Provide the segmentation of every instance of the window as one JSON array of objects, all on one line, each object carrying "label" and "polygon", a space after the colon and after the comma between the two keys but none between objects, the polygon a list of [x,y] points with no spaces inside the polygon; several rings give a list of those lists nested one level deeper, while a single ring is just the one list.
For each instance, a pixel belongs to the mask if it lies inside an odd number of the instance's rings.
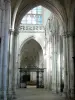
[{"label": "window", "polygon": [[39,7],[36,7],[29,11],[23,18],[21,22],[23,24],[42,24],[42,6],[37,6]]}]

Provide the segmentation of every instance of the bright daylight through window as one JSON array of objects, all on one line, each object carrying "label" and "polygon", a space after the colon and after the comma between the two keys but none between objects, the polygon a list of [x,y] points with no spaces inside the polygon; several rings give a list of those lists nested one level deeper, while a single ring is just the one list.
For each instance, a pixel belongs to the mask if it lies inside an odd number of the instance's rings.
[{"label": "bright daylight through window", "polygon": [[21,22],[21,24],[42,24],[42,6],[38,6],[34,8],[27,13],[24,17]]}]

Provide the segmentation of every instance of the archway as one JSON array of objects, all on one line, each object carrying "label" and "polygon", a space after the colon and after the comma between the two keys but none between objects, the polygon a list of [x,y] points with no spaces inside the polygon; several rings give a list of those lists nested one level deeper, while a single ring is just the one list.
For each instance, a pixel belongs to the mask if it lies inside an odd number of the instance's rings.
[{"label": "archway", "polygon": [[[65,31],[66,27],[66,23],[65,23],[67,19],[66,13],[63,7],[59,2],[60,1],[55,1],[53,2],[48,0],[48,1],[39,0],[37,1],[33,0],[35,1],[28,2],[25,6],[24,4],[25,3],[20,0],[19,4],[20,3],[18,6],[15,7],[18,8],[14,10],[12,20],[12,28],[14,28],[14,24],[17,29],[17,27],[20,23],[20,22],[25,14],[31,9],[39,5],[43,5],[41,6],[45,7],[51,11],[55,14],[55,17],[56,15],[60,23],[64,29],[65,32],[66,30]],[[14,14],[16,14],[15,18],[14,19]],[[56,4],[56,5],[55,6],[55,4]],[[61,8],[61,9],[60,10],[60,8]],[[19,9],[20,9],[20,10],[19,11]],[[17,18],[17,16],[18,16],[18,17]]]},{"label": "archway", "polygon": [[[25,76],[26,78],[27,74],[29,77],[28,80],[29,78],[28,82],[25,82],[29,85],[33,85],[31,86],[35,85],[38,87],[36,88],[43,87],[44,87],[43,79],[44,75],[43,77],[44,69],[43,62],[44,64],[43,58],[44,60],[43,55],[43,51],[39,43],[32,37],[31,37],[27,39],[23,42],[23,43],[20,49],[20,74],[19,72],[20,76],[19,80],[20,78],[20,84],[19,82],[21,88],[21,82],[22,78],[21,77]],[[41,73],[42,77],[40,78],[39,76]],[[26,75],[21,75],[24,74]],[[30,73],[28,74],[26,73]]]},{"label": "archway", "polygon": [[[60,29],[60,25],[58,19],[52,14],[47,21],[47,23],[45,27],[45,36],[46,37],[41,37],[41,41],[43,38],[45,38],[45,43],[44,47],[42,47],[44,50],[43,49],[44,53],[44,60],[45,64],[44,64],[46,67],[47,68],[45,76],[46,76],[45,79],[45,88],[49,88],[49,89],[54,91],[56,92],[60,92],[60,88],[61,88],[60,84],[62,84],[62,75],[61,75],[62,73],[60,73],[60,63],[63,62],[63,59],[60,59],[60,55],[61,56],[63,55],[63,51],[59,49],[63,46],[62,45],[64,44],[60,43],[60,42],[63,42],[61,38],[63,37],[60,35],[63,28],[61,27]],[[27,41],[30,39],[30,38],[34,38],[32,37],[34,36],[30,37]],[[26,41],[25,39],[25,42],[22,44],[27,44],[25,43]],[[26,33],[26,37],[27,35],[29,33]],[[24,55],[23,51],[22,54],[23,55]],[[24,48],[21,49],[25,50]],[[60,44],[61,44],[61,46],[60,48]],[[27,54],[26,52],[27,56],[29,53]],[[61,76],[61,77],[60,79],[60,74]],[[21,64],[23,63],[22,61]],[[28,50],[30,50],[29,48]],[[62,55],[61,54],[62,52]],[[62,70],[62,67],[61,68]]]},{"label": "archway", "polygon": [[[25,2],[23,2],[20,0],[17,10],[18,11],[14,10],[16,11],[16,15],[15,19],[12,19],[12,24],[13,28],[12,26],[13,29],[15,25],[16,30],[17,29],[20,22],[23,16],[21,15],[23,15],[25,10],[25,14],[27,10],[29,10],[30,6],[32,9],[34,5],[35,6],[36,4],[36,6],[40,4],[45,7],[49,9],[50,10],[51,9],[53,13],[57,16],[59,23],[62,27],[61,26],[61,30],[60,34],[64,35],[65,36],[70,38],[70,40],[72,40],[72,37],[71,39],[70,35],[72,32],[73,31],[71,26],[69,20],[68,15],[70,15],[69,11],[67,14],[67,11],[69,10],[65,9],[65,8],[62,3],[61,1],[54,1],[56,0],[52,1],[47,0],[49,1],[44,1],[43,3],[43,0],[39,0],[36,2],[35,0],[30,2],[31,1],[26,2],[26,4],[25,6],[24,4]],[[70,46],[69,44],[67,47],[68,49],[64,48],[66,47],[65,45],[67,45],[68,44],[67,39],[63,38],[65,39],[63,39],[64,41],[63,45],[64,49],[64,60],[65,58],[64,62],[65,70],[67,70],[65,74],[65,84],[69,84],[67,85],[69,86],[65,85],[66,86],[65,89],[66,90],[71,87],[72,89],[73,83],[72,85],[67,83],[71,80],[70,75],[70,71],[68,74],[68,79],[67,81],[67,76],[66,75],[67,71],[68,71],[66,66],[70,65],[68,64],[71,59],[72,63],[70,63],[71,67],[73,64],[73,58],[72,60],[73,53],[71,53],[71,47],[70,49],[71,45],[72,47],[71,43],[72,45],[72,41],[68,41],[70,42]],[[70,51],[69,51],[68,52],[69,48],[70,50]],[[70,57],[70,59],[67,58]],[[29,5],[32,4],[31,6]],[[69,8],[68,5],[67,7]],[[18,20],[17,18],[18,15]],[[70,52],[70,56],[69,53]],[[24,9],[25,8],[27,9]],[[13,21],[14,20],[16,21]],[[67,52],[67,55],[66,53]],[[73,68],[72,69],[73,71]],[[66,92],[67,94],[67,91]]]},{"label": "archway", "polygon": [[[0,87],[3,92],[0,93],[2,93],[1,95],[5,100],[7,97],[7,91],[9,92],[8,94],[10,98],[10,93],[13,94],[15,94],[15,81],[12,80],[15,80],[15,66],[14,62],[16,62],[17,61],[13,58],[17,58],[15,56],[15,52],[14,48],[16,48],[15,43],[14,43],[16,39],[13,37],[16,37],[16,35],[13,29],[17,30],[18,28],[18,26],[25,13],[35,6],[40,5],[40,4],[53,12],[58,19],[58,21],[61,26],[60,30],[60,34],[64,35],[63,38],[63,57],[64,63],[65,72],[64,70],[65,80],[65,87],[64,89],[66,96],[73,97],[74,95],[74,89],[75,91],[74,84],[74,65],[73,61],[74,51],[75,51],[73,45],[74,40],[73,38],[75,37],[74,34],[74,26],[73,22],[74,10],[74,6],[73,8],[75,1],[73,0],[67,0],[69,1],[62,0],[64,1],[58,0],[44,0],[46,1],[41,0],[35,1],[37,0],[30,0],[26,1],[22,0],[15,0],[17,1],[11,0],[11,3],[10,0],[5,0],[1,1],[1,8],[0,13],[1,11],[1,24],[0,22],[1,30],[1,53],[2,57],[1,62],[2,63],[1,68],[0,67],[2,73],[0,74],[2,75],[0,81]],[[56,47],[55,45],[56,43],[58,48],[58,42],[57,44],[58,36],[59,35],[56,35],[53,41],[54,45],[52,46]],[[54,57],[54,61],[57,60],[58,56],[57,55],[58,49],[53,49],[56,54],[56,57]],[[9,45],[12,44],[10,49],[10,46],[8,47],[8,41],[10,42],[9,39],[10,35],[11,37],[11,41],[12,41]],[[10,52],[9,55],[9,59],[11,59],[11,62],[10,60],[8,65],[8,51]],[[11,13],[11,8],[12,10],[12,16]],[[47,44],[49,44],[48,41],[47,42],[46,40]],[[7,77],[8,79],[8,84],[7,82]],[[61,58],[60,56],[59,54],[59,58]],[[10,50],[7,49],[9,48]],[[57,72],[56,75],[57,77]],[[12,17],[12,21],[11,20]],[[12,26],[11,23],[12,22]],[[10,33],[9,31],[10,29]],[[8,73],[7,72],[8,69]],[[7,75],[8,74],[8,78]],[[8,34],[9,33],[11,34]],[[57,63],[56,64],[57,66]],[[8,85],[8,88],[7,86]]]}]

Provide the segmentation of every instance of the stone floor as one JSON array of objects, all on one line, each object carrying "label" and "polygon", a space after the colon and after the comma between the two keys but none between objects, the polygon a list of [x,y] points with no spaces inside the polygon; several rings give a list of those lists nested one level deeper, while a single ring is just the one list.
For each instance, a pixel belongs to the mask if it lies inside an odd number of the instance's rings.
[{"label": "stone floor", "polygon": [[33,88],[27,87],[29,88],[25,88],[17,89],[17,95],[16,93],[17,99],[18,100],[65,100],[65,98],[64,97],[50,92],[50,91],[43,89],[36,89],[35,87]]}]

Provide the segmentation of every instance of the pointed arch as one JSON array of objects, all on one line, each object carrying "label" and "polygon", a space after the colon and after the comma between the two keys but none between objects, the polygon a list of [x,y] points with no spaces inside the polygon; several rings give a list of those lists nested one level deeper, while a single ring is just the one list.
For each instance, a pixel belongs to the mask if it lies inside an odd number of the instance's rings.
[{"label": "pointed arch", "polygon": [[[52,0],[54,1],[46,0],[42,1],[44,0],[36,0],[38,1],[35,0],[27,3],[26,4],[25,6],[25,1],[22,1],[18,8],[15,19],[15,23],[14,24],[15,28],[19,27],[19,25],[24,15],[30,10],[34,7],[38,6],[39,5],[40,5],[46,8],[55,14],[55,17],[56,15],[58,19],[62,26],[64,31],[66,31],[66,25],[67,21],[66,23],[67,19],[66,12],[64,6],[59,3],[61,2],[54,0],[56,1]],[[23,6],[23,7],[22,8],[22,6]],[[60,8],[61,8],[61,9],[60,10]]]},{"label": "pointed arch", "polygon": [[43,52],[43,48],[40,43],[36,40],[35,36],[30,36],[30,37],[24,40],[20,47],[19,51],[21,54],[22,49],[26,43],[32,39],[36,41],[39,45]]}]

